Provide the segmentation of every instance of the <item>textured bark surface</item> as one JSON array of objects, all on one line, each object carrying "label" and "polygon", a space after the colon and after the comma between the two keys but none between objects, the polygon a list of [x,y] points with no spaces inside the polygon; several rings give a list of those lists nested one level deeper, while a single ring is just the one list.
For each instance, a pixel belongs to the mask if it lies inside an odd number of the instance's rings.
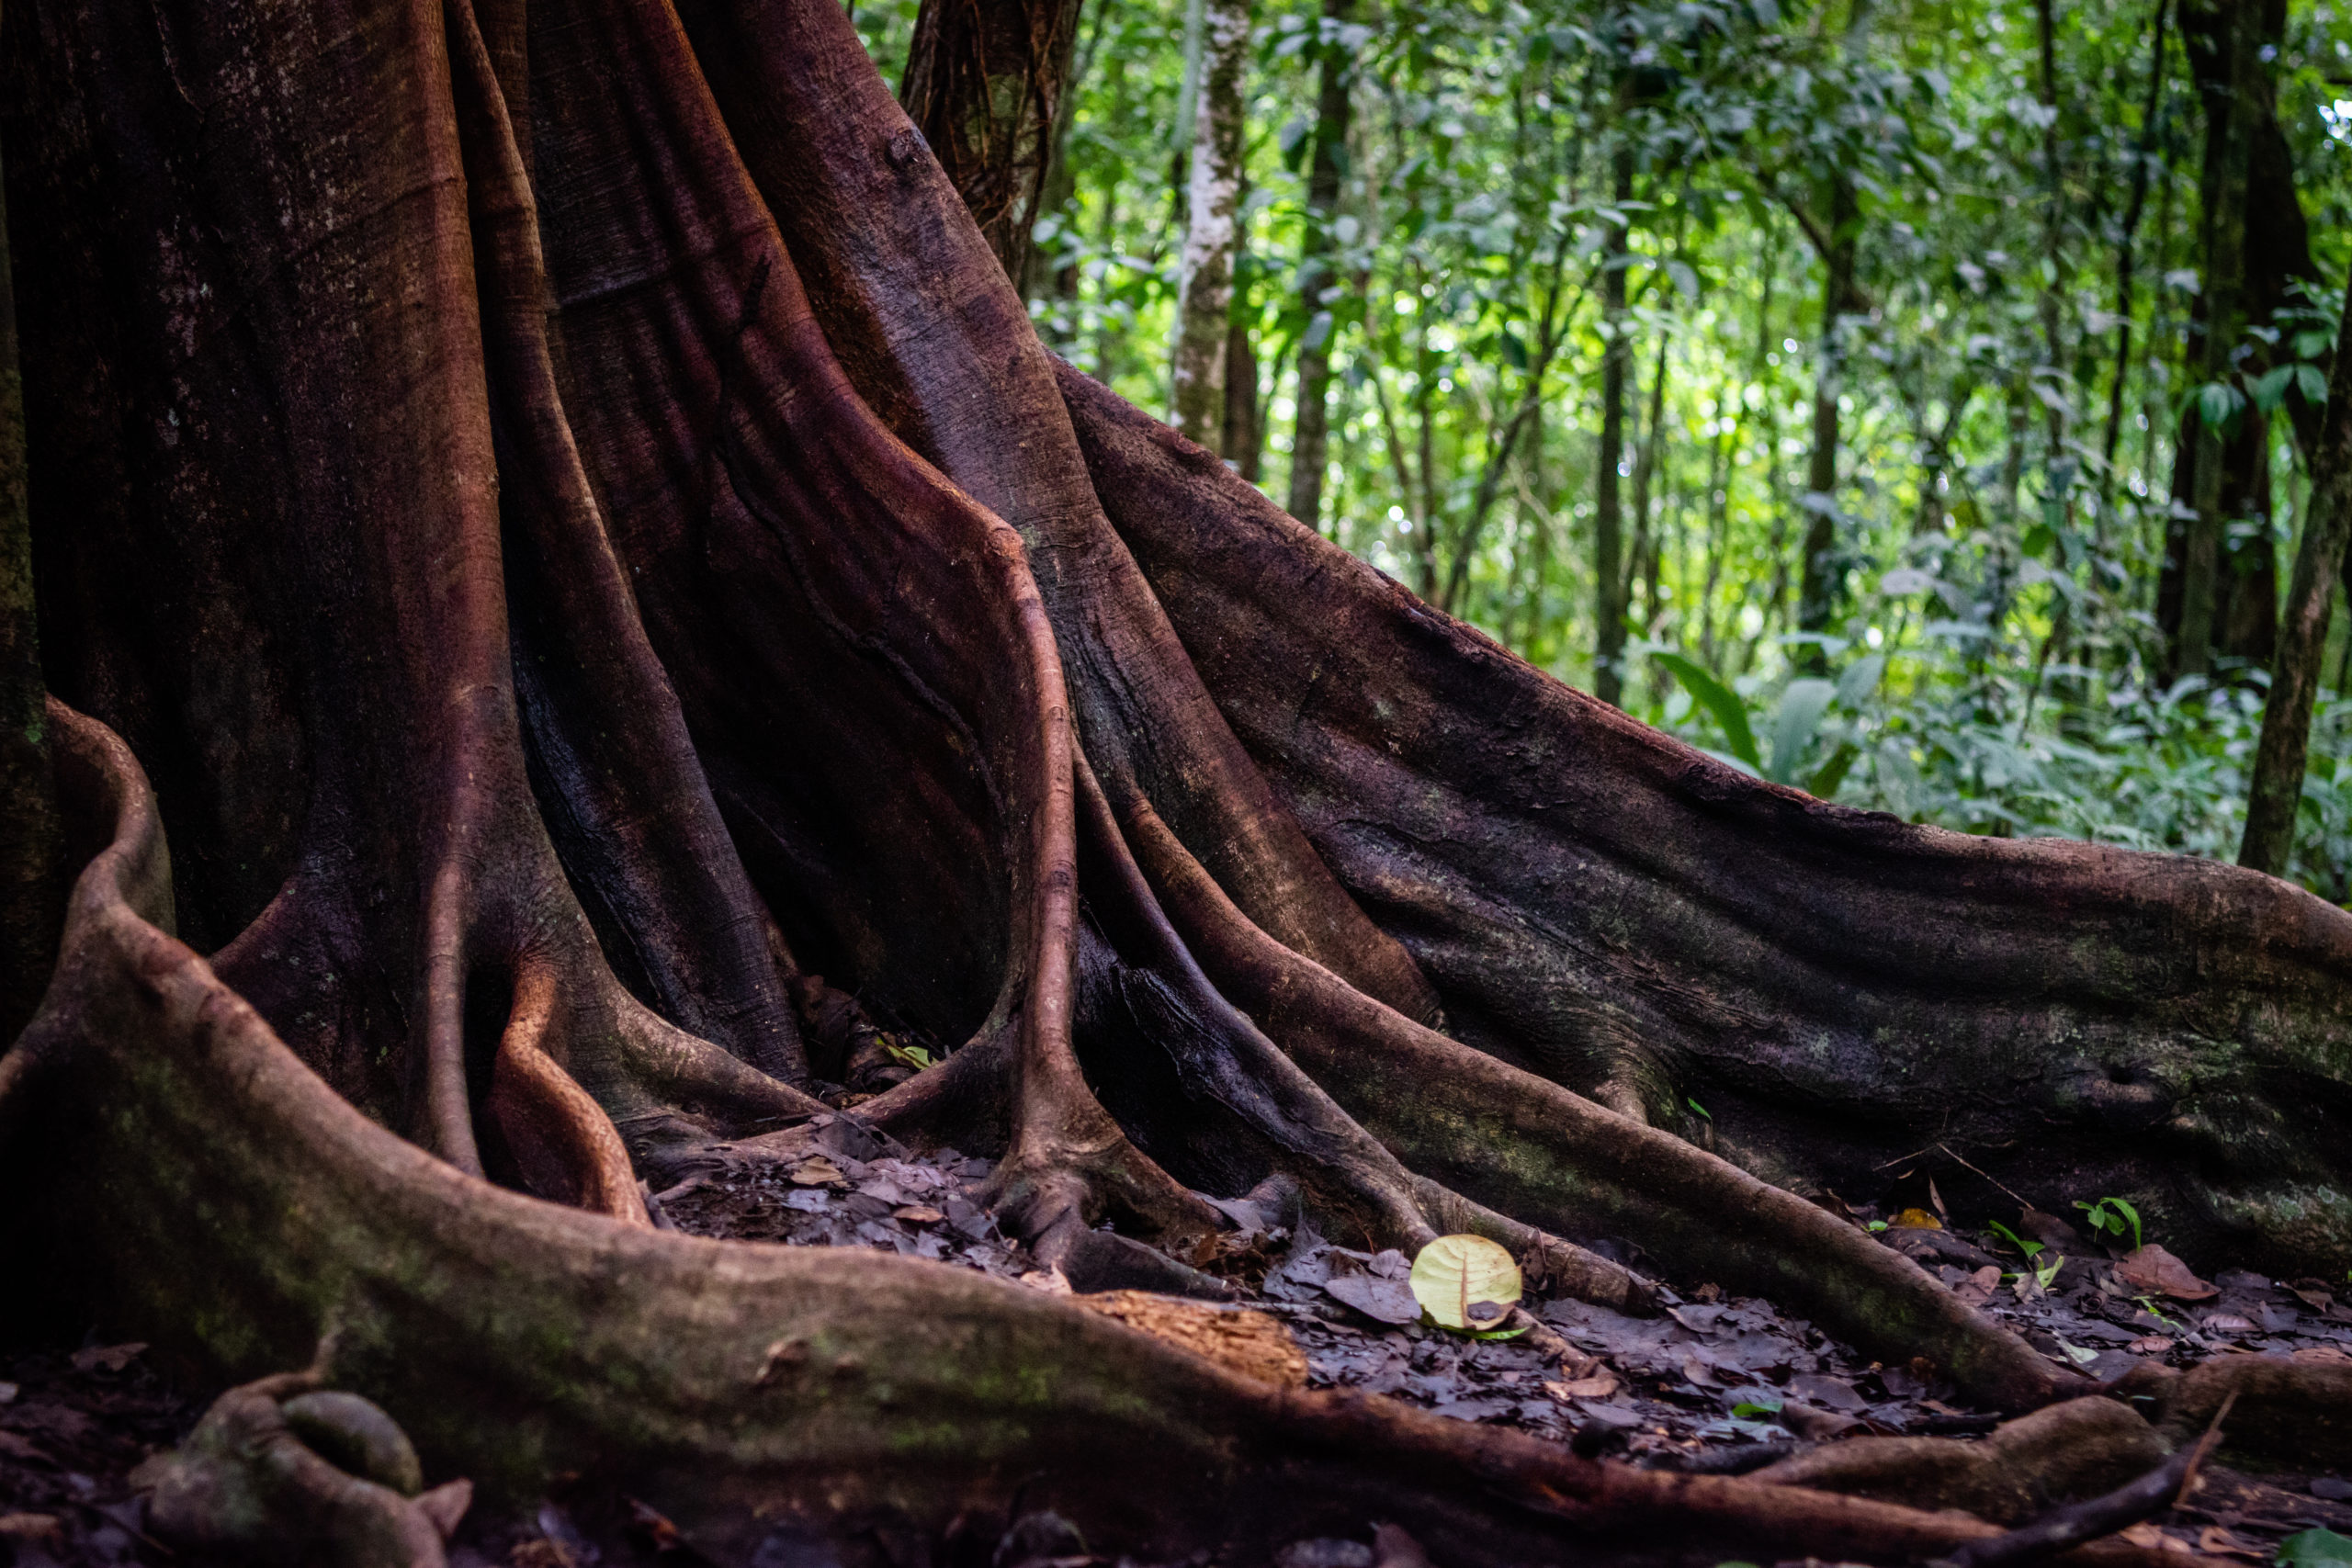
[{"label": "textured bark surface", "polygon": [[1250,0],[1205,0],[1197,101],[1194,109],[1171,373],[1172,425],[1202,446],[1217,450],[1226,419],[1228,337],[1243,174],[1244,105],[1250,27]]},{"label": "textured bark surface", "polygon": [[[36,587],[76,889],[47,1003],[0,1064],[0,1246],[57,1288],[6,1310],[91,1314],[217,1376],[315,1371],[385,1406],[427,1461],[514,1498],[569,1471],[609,1480],[723,1544],[780,1512],[920,1537],[1024,1488],[1116,1550],[1257,1545],[1378,1513],[1467,1562],[1527,1561],[1574,1537],[1654,1553],[1930,1556],[1991,1528],[1785,1487],[1636,1472],[1371,1401],[1271,1390],[1073,1305],[925,1263],[684,1238],[649,1226],[636,1180],[776,1157],[881,1021],[946,1055],[857,1110],[903,1141],[995,1155],[999,1215],[1075,1282],[1199,1283],[1144,1242],[1188,1243],[1227,1223],[1204,1195],[1286,1194],[1327,1231],[1410,1249],[1446,1231],[1493,1235],[1563,1292],[1646,1311],[1650,1272],[1762,1294],[1890,1361],[1922,1358],[1983,1404],[2026,1410],[2087,1387],[1794,1186],[1868,1191],[1887,1160],[1936,1143],[2053,1210],[2076,1193],[2127,1194],[2186,1256],[2330,1274],[2352,1262],[2346,1165],[2352,917],[2259,874],[2076,845],[1978,841],[1839,809],[1745,778],[1551,680],[1315,536],[1216,459],[1045,354],[995,253],[830,0],[148,7],[47,2],[5,12],[9,199],[27,337]],[[2240,1406],[2297,1435],[2315,1386],[2284,1370]]]}]

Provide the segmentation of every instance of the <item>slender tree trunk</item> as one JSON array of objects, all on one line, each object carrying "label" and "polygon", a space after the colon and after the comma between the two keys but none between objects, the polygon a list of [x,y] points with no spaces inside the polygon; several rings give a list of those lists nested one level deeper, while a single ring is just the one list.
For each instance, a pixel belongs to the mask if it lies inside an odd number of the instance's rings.
[{"label": "slender tree trunk", "polygon": [[2307,758],[2310,727],[2327,644],[2334,602],[2352,531],[2352,311],[2347,311],[2339,333],[2325,408],[2324,434],[2312,457],[2313,471],[2305,522],[2283,615],[2253,772],[2239,864],[2282,876],[2289,865]]},{"label": "slender tree trunk", "polygon": [[1659,437],[1665,391],[1668,336],[1661,331],[1656,347],[1650,395],[1636,438],[1631,498],[1634,519],[1633,574],[1642,574],[1646,587],[1643,620],[1645,635],[1657,616],[1658,542],[1652,517],[1652,489],[1657,465],[1660,458]]},{"label": "slender tree trunk", "polygon": [[[1602,420],[1596,468],[1595,594],[1596,630],[1594,691],[1603,701],[1614,704],[1622,701],[1625,580],[1620,468],[1623,460],[1625,403],[1632,353],[1626,317],[1627,226],[1621,220],[1609,229],[1604,262],[1603,314],[1607,337],[1602,373]],[[1613,154],[1613,192],[1621,212],[1632,197],[1633,152],[1623,146]]]},{"label": "slender tree trunk", "polygon": [[[1836,500],[1845,352],[1842,321],[1854,292],[1858,209],[1852,183],[1840,175],[1830,180],[1822,316],[1815,384],[1811,450],[1804,503],[1807,515],[1803,552],[1798,613],[1798,629],[1817,638],[1826,636],[1834,620],[1844,570]],[[1796,659],[1799,667],[1812,673],[1826,672],[1828,661],[1821,641],[1804,643]]]},{"label": "slender tree trunk", "polygon": [[1246,316],[1237,308],[1228,328],[1224,408],[1219,448],[1243,478],[1254,483],[1260,479],[1262,457],[1262,427],[1258,364],[1253,334]]},{"label": "slender tree trunk", "polygon": [[[2136,234],[2144,211],[2152,161],[2155,157],[2165,74],[2165,44],[2171,0],[2159,0],[2154,19],[2148,84],[2133,163],[2130,193],[2116,258],[2116,334],[2115,365],[2102,440],[2102,472],[2100,480],[2105,497],[2112,497],[2115,461],[2131,367]],[[2107,505],[2101,504],[2101,527],[2105,523]]]},{"label": "slender tree trunk", "polygon": [[1024,280],[1037,216],[1073,83],[1069,73],[1081,0],[924,0],[919,14],[900,91],[902,106],[961,193],[992,251],[1017,287]]},{"label": "slender tree trunk", "polygon": [[[2214,30],[2219,45],[2214,78],[2200,83],[2206,104],[2208,132],[2203,172],[2203,335],[2198,366],[2205,384],[2237,385],[2234,354],[2246,326],[2245,292],[2249,145],[2261,95],[2257,15],[2252,0],[2220,0]],[[2188,492],[2193,515],[2186,521],[2181,566],[2180,615],[2173,666],[2181,674],[2200,674],[2210,668],[2223,606],[2223,542],[2230,513],[2229,456],[2224,430],[2192,405],[2194,466]]]},{"label": "slender tree trunk", "polygon": [[14,1039],[34,1010],[55,961],[59,931],[61,850],[34,601],[25,423],[13,281],[7,255],[6,190],[0,188],[0,1043]]},{"label": "slender tree trunk", "polygon": [[1352,61],[1334,33],[1352,18],[1354,0],[1323,0],[1317,120],[1306,191],[1306,213],[1298,278],[1300,309],[1306,324],[1299,341],[1296,407],[1287,501],[1289,513],[1318,532],[1328,450],[1328,404],[1339,284],[1331,228],[1339,205],[1351,117]]},{"label": "slender tree trunk", "polygon": [[1250,28],[1250,0],[1215,0],[1204,9],[1203,52],[1192,147],[1185,239],[1181,262],[1177,333],[1171,377],[1172,423],[1179,432],[1213,451],[1219,448],[1224,420],[1227,362],[1242,169],[1247,49]]}]

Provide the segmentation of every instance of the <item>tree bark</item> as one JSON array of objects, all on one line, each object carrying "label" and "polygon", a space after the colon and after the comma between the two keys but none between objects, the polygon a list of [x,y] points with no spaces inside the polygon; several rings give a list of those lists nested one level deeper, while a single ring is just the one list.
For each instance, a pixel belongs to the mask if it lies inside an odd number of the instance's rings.
[{"label": "tree bark", "polygon": [[1330,259],[1351,120],[1352,53],[1333,34],[1352,21],[1354,0],[1323,0],[1316,125],[1306,196],[1306,210],[1297,287],[1303,327],[1299,341],[1296,404],[1286,510],[1312,529],[1320,530],[1323,489],[1328,463],[1329,395],[1340,279]]},{"label": "tree bark", "polygon": [[[1607,336],[1603,360],[1601,424],[1596,459],[1594,692],[1605,703],[1622,702],[1627,585],[1620,469],[1623,464],[1625,403],[1633,357],[1626,312],[1628,256],[1628,227],[1622,218],[1609,228],[1603,259],[1603,330]],[[1634,156],[1630,147],[1619,147],[1612,155],[1613,194],[1621,211],[1632,200]]]},{"label": "tree bark", "polygon": [[1020,284],[1027,273],[1032,239],[1074,84],[1069,77],[1081,0],[922,0],[899,90],[904,109],[957,188],[1008,277]]},{"label": "tree bark", "polygon": [[1250,0],[1209,0],[1204,12],[1203,55],[1190,165],[1186,230],[1182,254],[1171,381],[1171,423],[1178,431],[1212,451],[1218,449],[1224,417],[1238,203],[1241,190],[1247,51],[1250,26]]},{"label": "tree bark", "polygon": [[2252,773],[2239,863],[2249,869],[2283,876],[2289,868],[2306,766],[2310,728],[2326,649],[2332,609],[2352,531],[2352,313],[2348,311],[2335,344],[2323,441],[2312,454],[2312,479],[2301,543],[2297,551]]},{"label": "tree bark", "polygon": [[6,202],[0,190],[0,1039],[12,1038],[31,1017],[55,960],[62,897],[62,842],[53,788],[35,604],[31,532],[27,483],[27,444],[13,279],[6,249]]}]

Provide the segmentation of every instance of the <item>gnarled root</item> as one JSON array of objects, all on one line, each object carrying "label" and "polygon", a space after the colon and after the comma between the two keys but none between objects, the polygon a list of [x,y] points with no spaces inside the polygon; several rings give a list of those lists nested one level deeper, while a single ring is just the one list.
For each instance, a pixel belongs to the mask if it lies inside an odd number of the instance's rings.
[{"label": "gnarled root", "polygon": [[[6,1243],[156,1338],[235,1370],[297,1359],[324,1337],[332,1348],[317,1375],[379,1398],[438,1465],[465,1469],[509,1498],[530,1496],[562,1471],[644,1497],[712,1550],[755,1543],[760,1519],[799,1512],[834,1524],[885,1516],[927,1531],[1042,1474],[1034,1500],[1080,1521],[1090,1540],[1182,1551],[1217,1542],[1261,1548],[1310,1530],[1388,1517],[1463,1563],[1527,1562],[1579,1540],[1672,1539],[1782,1555],[1919,1557],[1993,1532],[1976,1521],[1747,1481],[1646,1473],[1594,1462],[1526,1437],[1419,1415],[1382,1399],[1272,1389],[1077,1306],[975,1274],[890,1257],[694,1240],[501,1190],[372,1124],[329,1089],[200,959],[153,923],[170,903],[160,831],[135,761],[96,725],[77,719],[60,729],[79,783],[96,787],[116,834],[76,885],[64,961],[42,1014],[0,1065],[0,1176],[19,1194]],[[275,1496],[380,1499],[303,1445],[280,1397],[311,1386],[308,1377],[239,1392],[209,1431],[267,1461],[249,1476],[198,1465],[180,1482],[194,1529],[239,1529]],[[410,1518],[391,1538],[414,1548],[401,1568],[432,1562]],[[2140,1563],[2145,1555],[2108,1547],[2096,1561]]]},{"label": "gnarled root", "polygon": [[381,1409],[355,1394],[320,1392],[315,1372],[276,1375],[232,1389],[215,1401],[182,1447],[150,1458],[132,1476],[133,1484],[149,1492],[148,1528],[159,1540],[202,1561],[303,1568],[443,1568],[443,1540],[453,1534],[470,1503],[471,1483],[458,1479],[425,1492],[417,1456],[399,1428]]},{"label": "gnarled root", "polygon": [[2103,1494],[2161,1463],[2170,1447],[2154,1427],[2123,1404],[2103,1397],[2085,1397],[2055,1404],[2003,1425],[1983,1442],[1933,1438],[1855,1438],[1813,1449],[1754,1472],[1753,1480],[1936,1508],[1955,1508],[2004,1524],[2024,1523],[2052,1505]]}]

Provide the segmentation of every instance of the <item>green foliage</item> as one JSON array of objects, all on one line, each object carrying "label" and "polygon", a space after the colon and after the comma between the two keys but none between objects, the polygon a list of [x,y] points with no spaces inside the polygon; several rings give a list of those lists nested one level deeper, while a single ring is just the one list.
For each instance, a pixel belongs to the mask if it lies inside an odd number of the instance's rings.
[{"label": "green foliage", "polygon": [[2280,1540],[2276,1562],[2282,1568],[2352,1568],[2352,1539],[2324,1528],[2312,1528]]},{"label": "green foliage", "polygon": [[[2054,8],[2046,82],[2037,9],[1967,0],[1261,0],[1248,92],[1248,185],[1235,318],[1253,348],[1266,492],[1285,498],[1302,349],[1327,350],[1334,367],[1322,528],[1352,551],[1572,683],[1591,685],[1599,606],[1624,605],[1623,706],[1748,772],[1843,803],[1976,833],[2064,836],[2225,858],[2235,853],[2266,675],[2243,660],[2175,679],[2162,595],[2184,413],[2259,444],[2268,509],[2229,521],[2230,561],[2249,579],[2267,550],[2279,585],[2311,491],[2289,416],[2323,400],[2339,298],[2311,288],[2249,330],[2231,375],[2209,379],[2199,333],[2203,111],[2174,17],[2150,97],[2156,0],[2093,0]],[[1064,167],[1038,220],[1030,309],[1049,344],[1147,408],[1164,408],[1183,206],[1182,6],[1086,0]],[[2343,276],[2352,222],[2352,10],[2327,0],[2293,9],[2267,64],[2323,277]],[[2290,874],[2335,902],[2352,896],[2352,721],[2339,611]],[[1601,365],[1615,331],[1631,349],[1622,489],[1627,564],[1614,602],[1594,580]],[[1347,73],[1353,109],[1336,211],[1306,207],[1325,64]],[[1816,518],[1830,524],[1828,624],[1799,625],[1804,540]],[[895,78],[914,0],[866,0],[854,20]],[[1808,475],[1819,389],[1838,413],[1836,479],[1818,491]],[[1852,243],[1853,293],[1825,300],[1826,253]],[[1603,313],[1612,233],[1623,230],[1625,312]]]},{"label": "green foliage", "polygon": [[2094,1232],[2111,1235],[2120,1242],[2128,1229],[2134,1250],[2143,1245],[2141,1220],[2134,1206],[2120,1197],[2104,1197],[2094,1202],[2077,1201],[2075,1206],[2086,1213],[2086,1221]]}]

